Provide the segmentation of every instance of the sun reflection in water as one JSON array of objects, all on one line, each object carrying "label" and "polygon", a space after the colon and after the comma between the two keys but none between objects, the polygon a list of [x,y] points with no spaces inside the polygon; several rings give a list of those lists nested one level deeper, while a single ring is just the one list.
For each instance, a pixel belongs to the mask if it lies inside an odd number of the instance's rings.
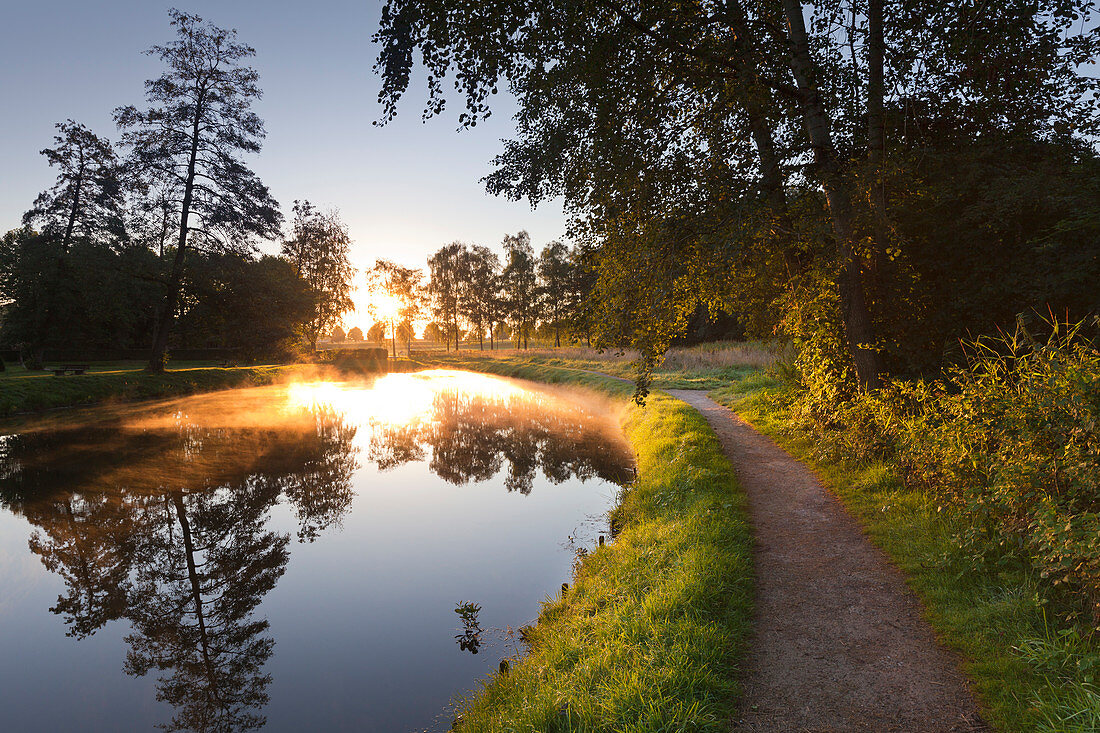
[{"label": "sun reflection in water", "polygon": [[528,393],[522,387],[492,376],[449,370],[428,370],[415,373],[398,373],[382,376],[367,385],[361,385],[324,381],[293,384],[288,389],[288,409],[324,409],[342,412],[365,422],[395,427],[409,424],[428,418],[432,413],[436,397],[443,392],[459,392],[470,397],[503,401]]}]

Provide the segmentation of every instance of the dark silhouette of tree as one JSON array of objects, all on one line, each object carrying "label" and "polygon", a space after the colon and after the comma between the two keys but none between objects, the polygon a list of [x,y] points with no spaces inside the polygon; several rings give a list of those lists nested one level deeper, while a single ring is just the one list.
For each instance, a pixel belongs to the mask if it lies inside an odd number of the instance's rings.
[{"label": "dark silhouette of tree", "polygon": [[570,328],[576,337],[583,334],[587,346],[591,346],[594,327],[594,306],[592,296],[597,278],[596,248],[579,244],[570,249],[569,256],[568,278],[565,299],[565,317]]},{"label": "dark silhouette of tree", "polygon": [[[36,237],[23,237],[13,243],[36,249],[12,260],[10,267],[15,279],[33,278],[36,282],[25,284],[18,296],[14,320],[22,323],[22,339],[30,355],[30,368],[42,369],[45,345],[61,323],[72,316],[74,283],[83,262],[74,262],[70,251],[78,240],[85,249],[93,245],[108,246],[126,238],[123,220],[124,205],[119,162],[110,143],[72,120],[56,124],[55,147],[42,150],[50,165],[59,169],[55,184],[39,195],[23,217],[24,228],[36,227],[41,235]],[[24,299],[28,297],[34,302],[28,309]]]},{"label": "dark silhouette of tree", "polygon": [[464,279],[460,309],[463,317],[477,335],[480,349],[484,349],[484,337],[487,329],[490,337],[490,348],[494,348],[493,328],[502,316],[502,305],[500,291],[500,261],[498,256],[485,246],[473,245],[464,252],[465,264],[461,269]]},{"label": "dark silhouette of tree", "polygon": [[256,70],[241,63],[255,54],[254,49],[237,41],[236,32],[205,23],[199,16],[171,10],[169,14],[177,33],[177,40],[152,48],[146,53],[159,57],[169,68],[163,75],[146,83],[147,109],[129,106],[116,109],[115,119],[132,151],[128,165],[149,181],[165,180],[169,196],[179,195],[173,212],[178,216],[173,257],[157,322],[148,369],[163,372],[170,329],[176,314],[187,251],[191,248],[250,251],[253,239],[273,239],[278,233],[282,218],[276,203],[258,177],[242,162],[241,153],[258,153],[264,134],[263,122],[251,109],[252,102],[261,96]]},{"label": "dark silhouette of tree", "polygon": [[24,225],[35,227],[43,233],[60,240],[62,252],[67,254],[75,237],[91,242],[107,243],[125,236],[123,222],[124,200],[120,174],[120,163],[109,141],[99,137],[85,126],[70,119],[56,125],[55,147],[42,150],[50,165],[58,169],[58,176],[53,186],[39,195],[23,217]]},{"label": "dark silhouette of tree", "polygon": [[298,276],[293,265],[284,258],[265,255],[257,259],[230,253],[194,252],[181,287],[181,300],[177,331],[180,343],[192,348],[235,348],[243,358],[292,357],[299,353],[301,327],[313,316],[313,301],[306,282]]},{"label": "dark silhouette of tree", "polygon": [[351,298],[352,282],[355,272],[348,258],[351,242],[346,226],[335,212],[322,212],[307,201],[294,201],[293,236],[282,243],[282,254],[295,264],[296,272],[308,283],[314,302],[313,317],[306,323],[305,334],[311,349],[316,351],[316,343],[321,334],[338,324],[343,314],[355,307]]}]

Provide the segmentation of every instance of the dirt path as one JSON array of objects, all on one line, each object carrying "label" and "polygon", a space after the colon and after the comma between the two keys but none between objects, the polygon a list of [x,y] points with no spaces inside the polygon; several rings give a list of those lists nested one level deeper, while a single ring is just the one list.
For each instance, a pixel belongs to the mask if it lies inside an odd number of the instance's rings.
[{"label": "dirt path", "polygon": [[920,617],[920,606],[898,570],[864,537],[856,523],[806,467],[701,391],[665,390],[699,410],[715,430],[747,494],[755,533],[756,609],[754,636],[747,654],[741,714],[734,731],[841,733],[932,733],[986,730],[956,659],[936,641],[930,628]]}]

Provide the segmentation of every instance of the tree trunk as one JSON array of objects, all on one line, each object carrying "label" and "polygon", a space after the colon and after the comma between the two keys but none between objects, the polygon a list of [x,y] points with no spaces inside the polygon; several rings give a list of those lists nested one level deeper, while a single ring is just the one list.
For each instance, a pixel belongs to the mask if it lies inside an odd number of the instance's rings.
[{"label": "tree trunk", "polygon": [[764,60],[758,47],[754,45],[747,18],[741,5],[735,2],[725,4],[729,20],[735,32],[733,41],[735,52],[743,61],[742,74],[754,90],[745,105],[745,113],[749,122],[750,131],[760,164],[761,192],[772,212],[779,229],[785,236],[782,249],[788,277],[793,277],[802,267],[799,255],[792,245],[790,234],[793,230],[786,194],[786,180],[782,170],[780,157],[776,150],[774,125],[769,121],[768,114],[775,103],[773,93],[760,79],[760,70],[764,65]]},{"label": "tree trunk", "polygon": [[396,351],[395,330],[394,325],[392,320],[390,321],[391,333],[391,341],[392,357],[396,360],[397,356]]},{"label": "tree trunk", "polygon": [[[202,98],[200,95],[196,108],[192,131],[192,141],[181,209],[180,226],[177,243],[177,248],[162,310],[158,318],[147,371],[155,373],[163,373],[165,369],[165,357],[169,334],[177,305],[185,258],[189,220],[189,215],[193,197],[199,139],[199,129],[203,109]],[[312,346],[315,350],[315,339]]]},{"label": "tree trunk", "polygon": [[201,585],[194,556],[195,552],[190,527],[182,497],[179,492],[174,492],[172,498],[179,522],[184,545],[187,568],[200,638],[201,653],[209,675],[213,681],[214,670],[210,655],[201,590]]},{"label": "tree trunk", "polygon": [[68,254],[75,226],[76,219],[79,208],[80,198],[82,188],[85,169],[85,163],[83,157],[83,148],[80,152],[80,163],[79,163],[72,204],[62,245],[64,254]]},{"label": "tree trunk", "polygon": [[885,48],[884,33],[884,0],[869,0],[868,13],[868,45],[867,156],[870,179],[869,201],[871,208],[875,245],[872,262],[875,276],[881,279],[884,275],[887,263],[886,251],[890,241],[891,224],[887,213],[885,187],[884,52]]},{"label": "tree trunk", "polygon": [[860,386],[866,390],[880,386],[883,369],[880,356],[875,348],[876,337],[866,300],[861,264],[856,247],[854,217],[851,192],[843,176],[831,135],[830,122],[818,89],[800,0],[783,0],[784,11],[787,17],[791,46],[790,65],[800,92],[800,105],[807,134],[825,193],[841,257],[839,291],[846,338]]}]

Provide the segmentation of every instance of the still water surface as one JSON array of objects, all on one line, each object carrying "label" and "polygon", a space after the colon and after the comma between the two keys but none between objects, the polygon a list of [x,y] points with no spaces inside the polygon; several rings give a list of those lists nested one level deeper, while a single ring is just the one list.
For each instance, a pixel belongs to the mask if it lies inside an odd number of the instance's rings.
[{"label": "still water surface", "polygon": [[522,651],[515,629],[537,617],[539,602],[568,579],[578,548],[590,548],[606,526],[606,513],[629,469],[631,456],[606,405],[583,403],[531,386],[461,371],[387,375],[367,383],[314,383],[236,390],[150,405],[72,414],[46,422],[0,428],[0,705],[4,729],[21,731],[180,730],[439,730],[450,726],[452,700],[470,691],[503,658]]}]

